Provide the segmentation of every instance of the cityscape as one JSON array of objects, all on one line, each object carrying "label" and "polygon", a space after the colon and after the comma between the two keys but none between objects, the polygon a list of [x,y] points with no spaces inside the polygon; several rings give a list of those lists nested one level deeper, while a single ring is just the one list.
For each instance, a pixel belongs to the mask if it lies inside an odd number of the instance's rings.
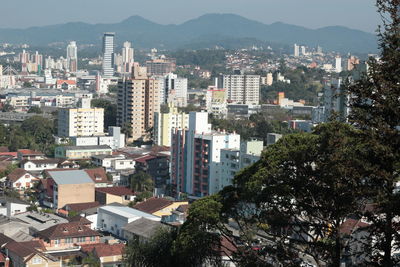
[{"label": "cityscape", "polygon": [[116,24],[70,23],[19,29],[0,23],[0,266],[10,267],[55,266],[123,267],[188,266],[298,266],[303,267],[400,266],[400,130],[400,16],[400,0],[376,0],[376,13],[383,18],[378,33],[369,33],[340,26],[312,29],[281,23],[268,25],[231,14],[208,14],[182,24],[160,25],[135,16]]}]

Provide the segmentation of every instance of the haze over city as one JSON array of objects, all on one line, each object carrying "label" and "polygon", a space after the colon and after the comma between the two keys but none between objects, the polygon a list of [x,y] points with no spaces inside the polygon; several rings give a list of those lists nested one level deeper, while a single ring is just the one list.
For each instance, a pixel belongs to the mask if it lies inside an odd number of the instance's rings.
[{"label": "haze over city", "polygon": [[133,0],[116,0],[112,1],[100,0],[71,0],[67,1],[55,0],[40,0],[36,1],[26,0],[14,0],[12,1],[3,1],[1,7],[0,28],[22,28],[80,21],[91,23],[115,23],[133,15],[139,15],[152,21],[163,24],[179,24],[207,13],[233,13],[268,24],[278,21],[310,28],[315,28],[339,25],[374,33],[380,21],[373,0],[275,0],[211,0],[195,1],[173,0],[169,1],[157,0],[141,1]]}]

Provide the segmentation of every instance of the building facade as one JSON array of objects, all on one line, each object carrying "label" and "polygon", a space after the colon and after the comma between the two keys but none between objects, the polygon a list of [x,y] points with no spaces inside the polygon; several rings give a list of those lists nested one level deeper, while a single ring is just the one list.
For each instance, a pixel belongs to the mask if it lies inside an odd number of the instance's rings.
[{"label": "building facade", "polygon": [[112,77],[114,74],[114,41],[115,33],[104,33],[103,40],[103,58],[102,69],[102,73],[104,77]]},{"label": "building facade", "polygon": [[224,75],[222,79],[222,88],[225,88],[227,93],[227,98],[228,102],[236,104],[251,104],[258,105],[260,96],[260,75]]},{"label": "building facade", "polygon": [[103,134],[104,130],[104,108],[91,108],[90,103],[91,99],[85,99],[81,99],[81,103],[80,107],[76,108],[68,108],[60,109],[58,113],[58,136],[62,137],[83,136],[90,136],[99,135]]},{"label": "building facade", "polygon": [[173,104],[169,104],[169,112],[167,113],[156,112],[154,115],[154,141],[157,145],[162,146],[166,146],[171,147],[171,133],[173,129],[184,129],[188,127],[189,114],[178,112],[178,110]]},{"label": "building facade", "polygon": [[118,84],[117,120],[117,125],[121,127],[129,127],[131,131],[130,139],[137,140],[141,138],[145,139],[148,134],[148,130],[152,128],[154,124],[154,113],[158,112],[160,107],[159,102],[159,83],[157,80],[149,78],[146,73],[146,68],[141,67],[135,62],[132,73],[132,78],[120,80]]}]

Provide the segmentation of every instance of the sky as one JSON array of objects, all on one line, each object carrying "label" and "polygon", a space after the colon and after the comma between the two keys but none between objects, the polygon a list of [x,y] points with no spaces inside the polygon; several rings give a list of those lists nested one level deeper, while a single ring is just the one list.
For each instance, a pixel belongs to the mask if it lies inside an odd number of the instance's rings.
[{"label": "sky", "polygon": [[11,0],[9,1],[0,1],[0,28],[24,28],[35,26],[51,25],[69,22],[106,23],[115,23],[134,15],[138,15],[155,22],[163,24],[179,24],[207,13],[231,13],[241,15],[247,18],[270,24],[278,21],[314,29],[322,27],[339,25],[374,33],[381,19],[376,12],[375,0]]}]

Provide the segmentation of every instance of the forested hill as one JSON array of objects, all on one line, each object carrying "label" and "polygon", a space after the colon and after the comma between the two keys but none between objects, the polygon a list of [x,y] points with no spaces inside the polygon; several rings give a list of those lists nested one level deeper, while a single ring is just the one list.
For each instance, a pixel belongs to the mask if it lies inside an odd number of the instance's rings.
[{"label": "forested hill", "polygon": [[209,48],[217,46],[227,46],[253,43],[257,45],[264,42],[291,45],[295,43],[306,45],[312,47],[319,45],[326,49],[345,53],[350,52],[367,53],[376,52],[376,38],[373,34],[338,26],[327,27],[314,30],[302,27],[278,22],[269,25],[232,14],[207,14],[178,25],[163,25],[155,23],[138,16],[133,16],[118,23],[110,24],[90,24],[79,22],[23,29],[0,29],[0,42],[15,43],[28,43],[34,45],[46,45],[50,43],[65,42],[72,40],[87,44],[100,44],[103,32],[116,32],[117,44],[127,40],[132,42],[136,48],[150,48],[154,47],[170,49],[185,48]]}]

